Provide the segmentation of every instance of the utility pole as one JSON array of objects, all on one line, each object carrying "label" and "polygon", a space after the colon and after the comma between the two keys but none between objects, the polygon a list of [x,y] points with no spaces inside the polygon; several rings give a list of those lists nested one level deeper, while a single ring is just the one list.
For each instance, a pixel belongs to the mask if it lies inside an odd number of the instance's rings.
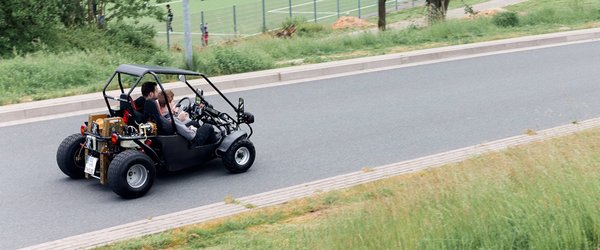
[{"label": "utility pole", "polygon": [[189,6],[189,0],[184,0],[182,1],[183,9],[184,31],[185,54],[185,59],[186,65],[188,69],[192,69],[192,52],[191,31],[190,23]]},{"label": "utility pole", "polygon": [[386,8],[385,4],[386,0],[378,0],[378,26],[379,30],[384,31],[386,30]]}]

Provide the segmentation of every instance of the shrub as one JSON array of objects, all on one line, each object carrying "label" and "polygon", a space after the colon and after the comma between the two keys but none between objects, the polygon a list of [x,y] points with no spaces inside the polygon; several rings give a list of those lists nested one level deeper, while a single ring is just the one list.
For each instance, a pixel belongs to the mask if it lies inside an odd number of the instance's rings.
[{"label": "shrub", "polygon": [[155,45],[153,40],[155,33],[154,28],[150,26],[135,26],[122,23],[118,23],[108,26],[106,33],[110,38],[116,41],[125,43],[131,45],[135,47],[151,47]]},{"label": "shrub", "polygon": [[301,24],[306,22],[307,21],[306,18],[302,17],[296,17],[292,18],[288,18],[284,21],[282,22],[281,27],[281,28],[285,28],[291,25],[297,26]]},{"label": "shrub", "polygon": [[213,50],[216,66],[218,69],[218,73],[223,74],[229,74],[246,72],[271,68],[274,66],[273,60],[266,55],[256,51],[247,50],[241,51],[237,49],[225,47],[220,47]]},{"label": "shrub", "polygon": [[213,47],[200,53],[194,53],[192,59],[193,66],[192,64],[191,70],[202,72],[208,75],[213,75],[230,74],[247,72],[266,69],[274,67],[274,60],[263,52],[250,48]]},{"label": "shrub", "polygon": [[318,33],[325,33],[323,32],[329,33],[331,30],[326,27],[325,25],[317,23],[311,22],[307,22],[306,17],[296,17],[292,18],[288,18],[280,25],[283,30],[293,24],[296,28],[296,35],[301,36],[312,36]]},{"label": "shrub", "polygon": [[495,25],[501,27],[514,27],[519,25],[519,19],[516,13],[514,12],[501,12],[495,15],[494,15],[492,20]]},{"label": "shrub", "polygon": [[116,55],[111,55],[105,51],[91,52],[69,52],[53,54],[46,52],[38,52],[24,56],[19,56],[9,60],[4,60],[0,65],[0,90],[4,91],[0,99],[0,103],[9,103],[50,98],[68,95],[87,93],[93,91],[98,91],[103,87],[103,83],[115,67],[117,62],[121,63],[127,59]]},{"label": "shrub", "polygon": [[203,73],[207,75],[215,75],[217,74],[215,64],[216,66],[214,55],[207,50],[200,54],[196,52],[193,53],[192,58],[192,64],[193,64],[191,68],[186,67],[185,62],[185,58],[183,58],[183,65],[179,67]]},{"label": "shrub", "polygon": [[330,33],[331,29],[329,29],[322,24],[312,22],[308,23],[304,22],[306,23],[302,23],[297,26],[297,30],[296,32],[298,36],[312,36],[318,33]]},{"label": "shrub", "polygon": [[558,15],[556,10],[552,8],[542,8],[544,9],[537,10],[528,14],[526,17],[525,24],[530,25],[545,24],[549,24],[558,23],[560,19]]}]

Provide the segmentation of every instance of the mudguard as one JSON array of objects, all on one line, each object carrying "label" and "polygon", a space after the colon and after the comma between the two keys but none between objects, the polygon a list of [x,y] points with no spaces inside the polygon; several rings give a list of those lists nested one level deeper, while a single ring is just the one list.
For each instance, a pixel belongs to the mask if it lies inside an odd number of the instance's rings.
[{"label": "mudguard", "polygon": [[247,136],[247,132],[242,130],[238,130],[234,132],[225,137],[222,142],[219,146],[216,152],[220,155],[226,152],[233,143],[237,140],[241,138],[246,138]]}]

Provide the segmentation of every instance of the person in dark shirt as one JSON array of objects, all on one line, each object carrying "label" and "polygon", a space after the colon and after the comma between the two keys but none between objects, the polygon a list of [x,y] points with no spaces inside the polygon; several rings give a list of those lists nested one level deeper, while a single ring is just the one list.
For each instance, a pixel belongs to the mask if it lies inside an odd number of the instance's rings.
[{"label": "person in dark shirt", "polygon": [[171,9],[169,4],[166,5],[167,11],[167,17],[168,31],[173,32],[172,25],[173,18],[174,16]]},{"label": "person in dark shirt", "polygon": [[134,101],[138,111],[143,111],[143,122],[152,122],[156,123],[158,130],[158,134],[173,134],[173,130],[171,125],[169,121],[164,118],[160,113],[157,100],[159,95],[159,93],[156,82],[147,81],[143,83],[141,88],[142,96],[138,98]]},{"label": "person in dark shirt", "polygon": [[159,92],[157,87],[157,83],[149,81],[142,83],[141,89],[142,95],[143,96],[138,97],[134,102],[137,110],[141,112],[144,111],[145,104],[147,100],[152,100],[156,101],[158,97]]}]

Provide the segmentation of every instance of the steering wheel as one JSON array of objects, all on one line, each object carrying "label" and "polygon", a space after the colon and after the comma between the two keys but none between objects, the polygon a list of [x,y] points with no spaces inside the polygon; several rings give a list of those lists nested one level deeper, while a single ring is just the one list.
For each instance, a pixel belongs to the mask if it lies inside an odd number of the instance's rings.
[{"label": "steering wheel", "polygon": [[176,105],[176,107],[181,107],[181,110],[188,112],[191,110],[192,104],[192,102],[190,98],[188,97],[183,97]]}]

